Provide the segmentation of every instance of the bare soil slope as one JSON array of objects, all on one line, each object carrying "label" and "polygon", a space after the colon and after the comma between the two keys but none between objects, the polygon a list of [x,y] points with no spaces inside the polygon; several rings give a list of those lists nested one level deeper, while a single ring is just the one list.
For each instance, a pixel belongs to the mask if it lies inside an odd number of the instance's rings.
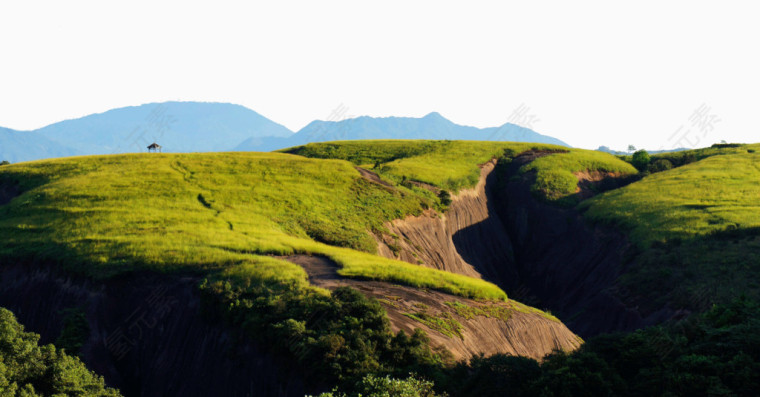
[{"label": "bare soil slope", "polygon": [[[452,204],[443,215],[430,209],[420,216],[411,216],[385,223],[389,232],[377,238],[379,255],[412,263],[485,279],[495,283],[505,290],[511,298],[527,304],[552,310],[575,332],[585,337],[604,332],[634,329],[666,320],[673,314],[665,311],[642,316],[635,307],[628,307],[615,296],[616,280],[627,269],[624,254],[630,245],[622,233],[603,227],[589,225],[576,210],[543,202],[530,191],[536,175],[532,172],[520,173],[520,167],[553,152],[549,151],[528,151],[514,158],[510,164],[498,166],[495,160],[482,165],[480,180],[475,188],[464,190],[452,197]],[[619,174],[593,171],[576,173],[579,183],[576,195],[582,200],[606,190],[631,182]]]},{"label": "bare soil slope", "polygon": [[513,270],[514,257],[509,237],[496,213],[491,196],[487,191],[493,185],[495,160],[482,164],[479,182],[474,188],[462,190],[456,195],[452,196],[452,203],[444,215],[430,209],[419,216],[412,216],[386,223],[385,227],[390,231],[378,240],[378,253],[383,256],[402,260],[412,263],[488,280],[504,287],[512,285],[517,277]]},{"label": "bare soil slope", "polygon": [[[378,299],[386,309],[394,332],[401,330],[411,334],[417,327],[424,330],[430,338],[433,346],[442,346],[452,352],[457,359],[466,359],[477,353],[491,354],[503,353],[540,359],[555,349],[570,351],[577,349],[582,341],[562,323],[535,310],[515,302],[486,303],[458,297],[435,291],[428,291],[384,282],[356,280],[343,278],[336,273],[337,265],[326,258],[302,255],[293,255],[282,258],[302,266],[309,275],[310,283],[323,288],[333,289],[342,286],[354,287],[366,295]],[[450,324],[460,323],[459,335],[455,331],[448,336],[437,327],[418,320],[408,315],[426,318],[453,319]],[[482,308],[501,313],[501,318],[478,315],[467,316],[464,311],[457,311],[455,307]]]}]

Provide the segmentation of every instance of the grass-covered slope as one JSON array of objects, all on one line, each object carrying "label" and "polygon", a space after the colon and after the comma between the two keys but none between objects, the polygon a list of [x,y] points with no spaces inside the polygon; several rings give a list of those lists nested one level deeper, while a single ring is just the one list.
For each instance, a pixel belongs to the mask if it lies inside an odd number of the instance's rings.
[{"label": "grass-covered slope", "polygon": [[534,192],[551,201],[561,200],[574,194],[578,188],[578,177],[574,174],[587,171],[593,171],[623,175],[637,174],[637,170],[628,163],[602,152],[583,150],[570,150],[572,151],[554,153],[538,158],[522,167],[521,172],[536,172],[536,180],[532,188]]},{"label": "grass-covered slope", "polygon": [[[666,160],[671,166],[676,167],[704,159],[708,157],[719,155],[741,154],[749,152],[752,153],[760,148],[760,144],[714,144],[709,147],[687,150],[659,153],[651,155],[651,163],[661,160]],[[628,162],[632,162],[632,155],[616,156]]]},{"label": "grass-covered slope", "polygon": [[245,153],[217,153],[213,154],[151,154],[83,157],[15,164],[0,169],[0,186],[7,192],[21,192],[19,196],[0,208],[0,256],[7,260],[36,260],[65,264],[97,277],[142,268],[163,270],[186,269],[215,269],[242,264],[262,273],[303,280],[306,276],[301,269],[284,261],[277,261],[278,269],[271,269],[275,260],[264,255],[302,253],[328,256],[343,266],[340,273],[346,276],[402,282],[413,286],[437,289],[469,297],[502,299],[506,296],[498,287],[483,281],[373,256],[376,246],[369,232],[382,227],[383,222],[419,212],[430,205],[430,200],[402,187],[390,188],[364,180],[349,162],[337,160],[318,160],[283,154]]},{"label": "grass-covered slope", "polygon": [[610,154],[580,149],[570,149],[561,146],[542,144],[506,142],[452,141],[379,141],[350,141],[310,144],[283,150],[287,152],[313,158],[337,158],[347,160],[357,165],[368,168],[389,179],[400,183],[409,180],[427,183],[442,189],[456,191],[474,186],[478,181],[480,174],[478,166],[496,158],[509,160],[522,153],[529,151],[547,152],[547,156],[541,157],[523,167],[522,172],[536,172],[535,194],[550,200],[556,200],[576,192],[578,181],[574,173],[586,171],[595,171],[634,175],[637,171],[631,165]]},{"label": "grass-covered slope", "polygon": [[[347,141],[324,143],[314,143],[283,150],[285,152],[313,158],[327,158],[347,160],[357,165],[369,168],[397,182],[407,179],[427,183],[448,190],[455,190],[476,185],[479,175],[478,165],[497,157],[501,157],[507,148],[521,152],[536,146],[535,144],[519,143],[506,144],[501,142],[446,141],[401,140],[371,140],[367,141]],[[559,149],[563,147],[550,145],[537,145],[541,147],[553,147]]]},{"label": "grass-covered slope", "polygon": [[630,257],[635,259],[635,264],[621,279],[621,297],[644,312],[653,311],[667,305],[674,309],[705,310],[715,303],[724,303],[743,295],[756,299],[760,297],[760,200],[760,155],[756,151],[759,145],[743,145],[738,147],[708,148],[668,155],[678,167],[649,175],[625,187],[607,192],[580,204],[580,208],[591,221],[616,226],[627,232],[634,245]]},{"label": "grass-covered slope", "polygon": [[[616,223],[631,231],[631,236],[635,241],[646,244],[656,241],[663,242],[674,239],[684,239],[724,230],[756,227],[760,226],[760,153],[743,151],[706,157],[702,160],[670,170],[653,174],[633,184],[604,194],[581,204],[582,209],[586,209],[586,216],[593,220]],[[680,156],[689,156],[688,152]]]}]

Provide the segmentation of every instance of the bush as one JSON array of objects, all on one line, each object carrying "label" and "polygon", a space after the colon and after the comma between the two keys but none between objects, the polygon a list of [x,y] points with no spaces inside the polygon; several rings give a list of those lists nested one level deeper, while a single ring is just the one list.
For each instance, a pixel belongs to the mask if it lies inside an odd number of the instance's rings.
[{"label": "bush", "polygon": [[650,164],[648,169],[650,173],[660,172],[672,169],[673,165],[669,160],[665,159],[660,159],[655,161]]},{"label": "bush", "polygon": [[642,171],[646,170],[650,162],[650,157],[647,151],[642,149],[635,152],[632,156],[631,163],[637,170]]},{"label": "bush", "polygon": [[[355,396],[380,397],[434,397],[439,396],[433,391],[434,386],[433,382],[420,379],[412,375],[405,379],[396,379],[389,376],[383,377],[379,377],[372,375],[365,376],[356,388],[357,390]],[[347,397],[347,395],[342,393],[337,389],[329,393],[323,393],[318,397]]]},{"label": "bush", "polygon": [[731,143],[717,143],[712,145],[711,144],[711,148],[736,148],[744,146],[743,144]]},{"label": "bush", "polygon": [[452,201],[450,193],[446,190],[441,190],[438,195],[440,202],[442,206],[447,207],[451,204]]}]

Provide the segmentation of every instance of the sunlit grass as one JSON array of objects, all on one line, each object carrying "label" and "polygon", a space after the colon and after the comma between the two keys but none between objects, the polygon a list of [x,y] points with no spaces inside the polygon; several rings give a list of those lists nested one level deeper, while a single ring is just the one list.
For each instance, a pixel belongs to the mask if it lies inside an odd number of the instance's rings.
[{"label": "sunlit grass", "polygon": [[24,261],[44,261],[69,266],[96,277],[105,277],[139,268],[148,268],[160,271],[225,269],[265,278],[277,276],[299,283],[303,280],[303,272],[262,255],[310,254],[325,255],[339,263],[345,276],[398,282],[420,287],[436,289],[474,298],[499,299],[506,297],[499,288],[483,281],[375,256],[376,244],[370,233],[381,229],[384,222],[420,212],[430,204],[429,199],[404,188],[390,189],[364,180],[349,162],[338,160],[319,160],[278,153],[207,153],[203,154],[151,154],[83,157],[16,164],[0,168],[0,183],[8,186],[18,182],[25,192],[0,209],[0,258]]},{"label": "sunlit grass", "polygon": [[536,182],[532,188],[534,192],[550,200],[557,200],[576,193],[578,182],[575,173],[585,171],[594,171],[616,173],[623,175],[637,174],[637,170],[632,165],[609,154],[597,151],[571,149],[567,152],[553,153],[536,159],[521,168],[521,172],[536,172]]},{"label": "sunlit grass", "polygon": [[506,152],[514,154],[532,149],[563,148],[559,146],[525,143],[468,141],[390,140],[370,140],[366,141],[346,141],[323,143],[314,143],[283,150],[287,152],[313,158],[336,158],[348,160],[357,165],[367,167],[389,179],[398,182],[409,180],[427,183],[438,187],[456,192],[460,189],[474,186],[477,182],[480,174],[478,166],[496,158],[504,156]]},{"label": "sunlit grass", "polygon": [[[203,271],[262,262],[260,256],[300,254],[323,255],[337,261],[343,276],[398,282],[479,299],[503,299],[507,296],[498,287],[484,281],[379,257],[372,233],[384,232],[384,222],[419,213],[437,203],[429,191],[403,186],[402,180],[416,180],[455,190],[476,184],[480,165],[494,158],[514,156],[527,150],[565,150],[556,146],[499,142],[422,141],[366,141],[308,145],[297,152],[318,157],[334,156],[339,159],[308,158],[282,153],[142,154],[81,157],[15,164],[0,168],[0,184],[19,184],[24,193],[0,209],[0,258],[59,263],[100,278],[139,268],[148,268],[160,271],[188,270]],[[608,155],[573,149],[570,154],[551,154],[534,169],[539,176],[550,171],[572,172],[587,166],[616,171],[622,161]],[[346,159],[375,170],[388,180],[396,183],[392,189],[362,179],[352,163],[340,159]],[[301,277],[285,271],[295,280]]]},{"label": "sunlit grass", "polygon": [[448,141],[426,141],[422,140],[392,141],[377,140],[373,141],[348,141],[310,144],[283,150],[287,152],[314,158],[341,158],[369,168],[390,180],[397,182],[408,180],[423,182],[455,192],[463,188],[473,187],[478,181],[480,174],[479,166],[495,158],[510,158],[530,150],[558,152],[540,158],[522,168],[524,172],[535,171],[538,177],[533,191],[550,199],[556,199],[574,193],[577,186],[577,179],[573,173],[581,171],[605,171],[629,174],[638,172],[631,165],[609,154],[595,151],[568,148],[554,145],[513,142]]},{"label": "sunlit grass", "polygon": [[653,242],[687,238],[719,231],[760,226],[760,153],[748,153],[747,149],[743,149],[743,153],[717,155],[670,170],[654,174],[623,188],[608,192],[581,204],[588,218],[597,221],[616,224],[631,232],[632,239],[645,245]]}]

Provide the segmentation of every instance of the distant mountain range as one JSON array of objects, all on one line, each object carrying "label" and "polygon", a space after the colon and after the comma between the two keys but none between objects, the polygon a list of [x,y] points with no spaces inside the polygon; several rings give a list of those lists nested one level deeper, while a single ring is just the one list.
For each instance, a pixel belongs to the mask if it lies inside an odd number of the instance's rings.
[{"label": "distant mountain range", "polygon": [[421,118],[397,117],[376,118],[365,116],[339,121],[314,121],[296,133],[243,106],[224,103],[180,102],[164,102],[114,109],[106,112],[60,122],[32,131],[18,131],[0,127],[0,159],[15,162],[76,155],[107,154],[147,151],[146,147],[154,141],[162,145],[164,152],[249,151],[268,151],[315,142],[366,139],[422,139],[489,140],[547,143],[569,146],[562,141],[510,123],[498,127],[480,128],[458,125],[433,112]]},{"label": "distant mountain range", "polygon": [[379,139],[433,139],[466,140],[511,141],[546,143],[569,146],[558,139],[537,133],[529,129],[513,124],[507,123],[499,127],[481,128],[458,125],[446,119],[438,113],[434,112],[421,118],[397,117],[376,118],[365,116],[339,121],[313,121],[296,133],[286,138],[253,137],[238,145],[234,150],[245,151],[267,151],[301,145],[312,142],[320,142],[346,140]]},{"label": "distant mountain range", "polygon": [[[595,150],[608,153],[615,155],[627,155],[632,154],[632,152],[618,151],[611,149],[606,146],[600,146]],[[656,150],[646,151],[650,154],[656,154],[674,152],[690,150],[686,148],[675,148],[673,149],[660,150]]]},{"label": "distant mountain range", "polygon": [[79,154],[78,152],[53,141],[38,133],[25,131],[18,131],[0,127],[0,161],[5,160],[12,162],[16,162],[55,157],[65,157]]}]

